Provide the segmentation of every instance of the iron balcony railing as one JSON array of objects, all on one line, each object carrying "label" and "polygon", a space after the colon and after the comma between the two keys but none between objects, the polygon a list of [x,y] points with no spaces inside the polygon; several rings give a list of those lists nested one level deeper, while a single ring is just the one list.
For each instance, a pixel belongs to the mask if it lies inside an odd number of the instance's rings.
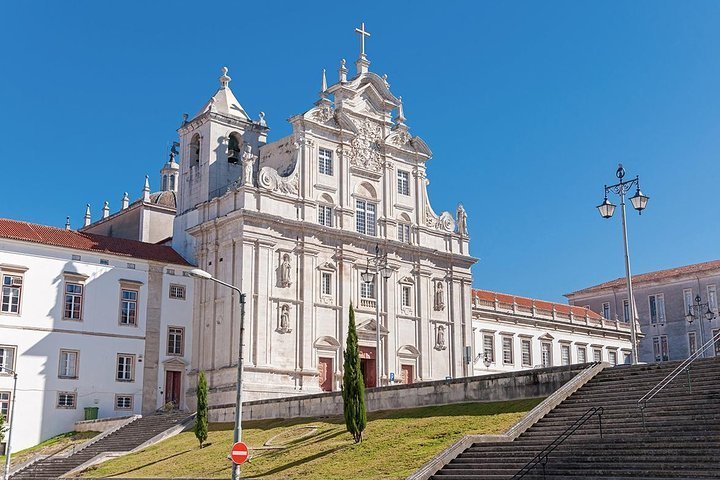
[{"label": "iron balcony railing", "polygon": [[684,372],[688,372],[688,388],[691,388],[689,374],[689,369],[693,362],[702,356],[706,350],[720,341],[720,331],[717,334],[686,359],[638,400],[638,406],[641,412],[643,425],[645,428],[645,409],[648,403],[678,376]]},{"label": "iron balcony railing", "polygon": [[552,442],[541,451],[511,478],[517,480],[522,478],[531,471],[539,464],[542,465],[544,477],[546,474],[546,466],[548,462],[550,454],[568,438],[576,432],[579,428],[590,420],[596,414],[598,418],[600,439],[603,439],[602,428],[602,421],[603,407],[593,407],[589,409],[562,433]]}]

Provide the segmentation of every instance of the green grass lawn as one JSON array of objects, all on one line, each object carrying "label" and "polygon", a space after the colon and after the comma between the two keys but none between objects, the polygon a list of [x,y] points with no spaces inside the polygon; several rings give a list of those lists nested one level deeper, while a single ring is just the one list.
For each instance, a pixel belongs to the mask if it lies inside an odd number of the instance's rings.
[{"label": "green grass lawn", "polygon": [[[11,465],[17,465],[27,460],[31,457],[38,454],[49,455],[59,452],[73,445],[82,443],[98,434],[100,432],[94,432],[69,432],[58,435],[32,447],[16,452],[11,452]],[[4,465],[6,456],[0,455],[0,465]]]},{"label": "green grass lawn", "polygon": [[[495,434],[504,432],[542,399],[531,399],[508,402],[471,403],[378,412],[369,414],[363,442],[354,445],[351,435],[346,433],[343,417],[253,421],[244,422],[243,439],[251,448],[251,459],[241,467],[243,478],[290,479],[396,479],[405,478],[435,455],[466,434]],[[85,477],[126,477],[229,478],[231,465],[227,458],[232,442],[232,424],[211,424],[207,446],[200,450],[193,432],[185,432],[135,454],[112,460],[86,472]],[[285,446],[281,449],[261,448],[269,439],[274,446]]]}]

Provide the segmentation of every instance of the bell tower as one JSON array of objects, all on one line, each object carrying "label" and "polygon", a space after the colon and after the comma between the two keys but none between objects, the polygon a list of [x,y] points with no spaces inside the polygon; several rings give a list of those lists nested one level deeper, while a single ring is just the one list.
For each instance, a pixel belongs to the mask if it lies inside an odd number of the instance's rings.
[{"label": "bell tower", "polygon": [[176,249],[189,259],[195,254],[184,244],[192,239],[183,239],[187,228],[194,226],[194,221],[187,220],[197,205],[225,194],[230,186],[238,182],[243,172],[242,155],[249,146],[251,154],[259,156],[259,148],[266,143],[268,128],[261,113],[257,122],[251,119],[233,93],[229,85],[231,78],[228,74],[228,68],[223,66],[219,80],[220,86],[215,93],[193,117],[183,116],[183,122],[178,131],[180,139],[179,148],[181,159],[176,186],[177,192],[177,216],[175,222],[175,238],[173,242]]}]

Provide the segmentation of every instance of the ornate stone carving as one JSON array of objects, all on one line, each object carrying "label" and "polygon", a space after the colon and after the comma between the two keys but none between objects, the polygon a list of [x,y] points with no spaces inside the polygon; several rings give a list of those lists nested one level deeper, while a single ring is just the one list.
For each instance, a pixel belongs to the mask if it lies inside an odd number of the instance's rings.
[{"label": "ornate stone carving", "polygon": [[321,123],[325,123],[329,121],[333,116],[333,109],[328,105],[323,105],[315,111],[312,114],[313,119]]},{"label": "ornate stone carving", "polygon": [[243,186],[253,186],[253,171],[254,163],[257,157],[251,153],[251,146],[246,144],[245,151],[242,156],[243,172]]},{"label": "ornate stone carving", "polygon": [[438,311],[442,311],[445,309],[444,294],[444,287],[442,281],[435,281],[434,304],[434,310]]},{"label": "ornate stone carving", "polygon": [[391,139],[392,143],[398,146],[403,146],[409,143],[409,142],[412,137],[406,130],[399,130]]},{"label": "ornate stone carving", "polygon": [[455,222],[451,214],[447,212],[443,212],[440,217],[436,217],[429,209],[426,212],[426,225],[432,228],[449,232],[453,232],[455,229]]},{"label": "ornate stone carving", "polygon": [[457,208],[457,215],[456,213],[457,221],[457,233],[462,236],[468,236],[467,223],[467,214],[462,204],[459,204]]},{"label": "ornate stone carving", "polygon": [[365,118],[358,127],[358,134],[351,140],[349,148],[343,148],[340,153],[349,159],[350,165],[375,172],[380,172],[382,168],[380,150],[381,129],[379,125]]},{"label": "ornate stone carving", "polygon": [[285,253],[282,258],[282,260],[279,271],[280,275],[279,283],[281,287],[285,288],[291,286],[291,263],[289,254]]},{"label": "ornate stone carving", "polygon": [[446,327],[443,325],[436,325],[435,345],[434,348],[439,351],[445,350],[447,348],[446,343]]},{"label": "ornate stone carving", "polygon": [[293,173],[288,177],[281,177],[275,169],[268,167],[263,167],[258,176],[258,181],[259,185],[270,190],[288,194],[298,194],[299,182],[297,173]]},{"label": "ornate stone carving", "polygon": [[279,313],[278,326],[277,331],[282,334],[293,332],[290,326],[290,306],[287,304],[283,304],[280,308]]}]

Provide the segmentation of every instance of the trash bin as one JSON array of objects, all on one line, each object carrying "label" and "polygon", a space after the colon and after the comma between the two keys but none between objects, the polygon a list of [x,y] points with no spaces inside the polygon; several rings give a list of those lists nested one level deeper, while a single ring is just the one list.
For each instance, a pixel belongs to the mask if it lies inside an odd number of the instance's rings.
[{"label": "trash bin", "polygon": [[84,420],[96,420],[98,417],[99,407],[85,407],[84,410]]}]

